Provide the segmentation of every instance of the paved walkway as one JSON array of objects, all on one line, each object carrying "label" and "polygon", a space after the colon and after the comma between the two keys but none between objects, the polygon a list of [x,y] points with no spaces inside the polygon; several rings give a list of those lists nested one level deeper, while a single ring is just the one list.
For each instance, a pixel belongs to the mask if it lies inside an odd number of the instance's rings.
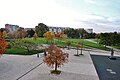
[{"label": "paved walkway", "polygon": [[0,59],[0,80],[15,80],[25,73],[29,71],[31,69],[42,62],[42,58],[38,58],[34,55],[35,56],[27,56],[13,55],[3,55]]},{"label": "paved walkway", "polygon": [[[68,54],[69,52],[69,62],[64,64],[65,65],[59,68],[62,71],[60,75],[54,75],[50,74],[50,70],[53,70],[46,65],[47,64],[42,63],[42,58],[38,58],[35,56],[22,56],[6,55],[2,56],[2,58],[0,60],[0,80],[17,80],[15,79],[20,80],[99,80],[97,73],[93,64],[92,60],[88,51],[83,51],[83,54],[85,55],[82,55],[78,57],[79,56],[74,56],[75,53],[76,55],[76,50],[73,49],[69,50],[65,50]],[[29,73],[23,76],[22,75],[26,73],[28,72]],[[38,66],[36,65],[41,64]],[[35,67],[37,68],[34,68]]]},{"label": "paved walkway", "polygon": [[[113,49],[114,51],[116,51],[116,52],[120,52],[120,50],[116,48],[110,46],[106,46],[107,48]],[[98,44],[97,42],[95,42],[94,40],[91,40],[91,39],[84,39],[88,41]],[[104,45],[105,46],[105,45]]]},{"label": "paved walkway", "polygon": [[70,49],[72,50],[67,51],[69,50],[64,50],[70,54],[69,57],[69,62],[65,64],[60,68],[59,68],[62,72],[61,74],[57,76],[53,75],[50,74],[50,72],[51,68],[50,68],[44,64],[43,64],[39,67],[33,71],[29,74],[22,78],[20,79],[23,80],[99,80],[98,77],[98,76],[92,62],[88,51],[84,51],[83,54],[84,52],[84,56],[76,57],[78,56],[73,56],[76,52],[76,50],[74,50]]}]

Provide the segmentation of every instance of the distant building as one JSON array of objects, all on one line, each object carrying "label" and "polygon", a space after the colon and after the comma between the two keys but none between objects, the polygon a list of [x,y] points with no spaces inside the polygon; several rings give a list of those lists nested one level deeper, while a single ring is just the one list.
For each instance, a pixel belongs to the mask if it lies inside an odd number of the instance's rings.
[{"label": "distant building", "polygon": [[6,24],[5,25],[5,29],[9,30],[11,33],[12,33],[18,29],[20,27],[18,25]]},{"label": "distant building", "polygon": [[93,29],[84,29],[89,33],[93,33]]},{"label": "distant building", "polygon": [[59,33],[57,32],[62,32],[68,27],[58,27],[48,26],[50,32]]},{"label": "distant building", "polygon": [[31,30],[35,31],[35,28],[24,28],[25,32],[26,31],[33,29]]}]

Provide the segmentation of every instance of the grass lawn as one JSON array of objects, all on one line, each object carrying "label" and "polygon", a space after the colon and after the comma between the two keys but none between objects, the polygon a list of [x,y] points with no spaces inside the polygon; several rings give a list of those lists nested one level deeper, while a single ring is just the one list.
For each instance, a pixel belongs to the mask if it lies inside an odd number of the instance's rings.
[{"label": "grass lawn", "polygon": [[111,46],[118,49],[120,49],[120,46]]},{"label": "grass lawn", "polygon": [[90,39],[96,42],[100,42],[100,39]]},{"label": "grass lawn", "polygon": [[25,49],[21,48],[10,48],[12,49],[7,49],[5,54],[10,54],[17,55],[15,54],[20,55],[31,55],[43,52],[42,50],[36,51],[38,50],[33,50],[29,52]]},{"label": "grass lawn", "polygon": [[[75,47],[76,42],[77,43],[79,43],[83,44],[83,47],[86,48],[96,48],[104,50],[108,50],[102,45],[99,45],[95,43],[88,41],[84,39],[85,40],[81,39],[72,39],[69,38],[62,40],[58,42],[58,40],[56,39],[52,42],[55,42],[53,43],[60,47],[65,46],[67,46],[66,42],[69,41],[71,41],[72,42],[70,46]],[[41,51],[30,51],[30,53],[28,53],[26,49],[19,48],[21,49],[15,48],[10,48],[12,49],[7,49],[6,54],[15,54],[24,55],[28,55],[35,54],[39,52],[43,52]],[[51,41],[50,41],[46,42],[48,41],[44,38],[39,38],[36,40],[35,40],[32,38],[24,38],[27,40],[33,43],[38,44],[47,44],[45,43],[51,44]]]}]

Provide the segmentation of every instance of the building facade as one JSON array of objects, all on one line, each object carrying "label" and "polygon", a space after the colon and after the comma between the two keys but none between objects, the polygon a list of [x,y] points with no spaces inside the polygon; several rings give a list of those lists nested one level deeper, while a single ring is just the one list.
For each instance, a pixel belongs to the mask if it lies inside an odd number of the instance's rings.
[{"label": "building facade", "polygon": [[50,32],[59,33],[57,32],[62,32],[68,27],[58,27],[48,26]]},{"label": "building facade", "polygon": [[5,29],[6,29],[11,33],[12,33],[18,29],[20,27],[18,25],[6,24],[5,25]]},{"label": "building facade", "polygon": [[35,28],[24,28],[25,32],[26,31],[33,29],[31,30],[35,31]]},{"label": "building facade", "polygon": [[93,29],[86,29],[85,28],[86,32],[91,33],[93,33]]}]

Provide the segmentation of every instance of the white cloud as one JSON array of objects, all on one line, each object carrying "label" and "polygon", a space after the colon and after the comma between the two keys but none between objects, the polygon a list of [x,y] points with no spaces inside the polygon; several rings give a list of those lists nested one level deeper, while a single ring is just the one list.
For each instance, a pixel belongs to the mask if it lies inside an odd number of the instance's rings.
[{"label": "white cloud", "polygon": [[[120,23],[115,22],[120,20],[117,18],[106,18],[103,16],[81,12],[76,12],[78,11],[71,10],[60,5],[59,5],[52,0],[0,0],[0,27],[5,27],[3,26],[7,23],[19,25],[22,27],[35,27],[37,24],[42,22],[49,26],[55,26],[66,27],[83,28],[96,28],[94,29],[97,33],[100,28],[109,30],[110,28],[114,26],[118,27],[118,25]],[[95,0],[85,0],[91,3],[95,3]],[[108,28],[104,28],[104,26],[106,27]]]},{"label": "white cloud", "polygon": [[80,24],[76,22],[75,23],[74,19],[80,19],[85,20],[91,17],[87,15],[84,15],[86,14],[80,12],[76,12],[72,10],[66,8],[60,5],[59,5],[52,1],[48,0],[17,0],[19,1],[15,0],[2,0],[4,1],[0,1],[0,7],[1,13],[0,18],[2,22],[2,26],[4,26],[4,24],[9,23],[13,24],[17,24],[24,27],[33,27],[39,23],[42,22],[48,25],[57,26],[76,26]]},{"label": "white cloud", "polygon": [[85,2],[92,4],[96,4],[96,0],[85,0]]},{"label": "white cloud", "polygon": [[[24,27],[33,27],[39,23],[39,22],[43,22],[49,25],[54,25],[54,24],[59,26],[60,24],[64,25],[64,24],[68,25],[68,23],[72,22],[72,20],[76,14],[75,12],[61,6],[56,4],[56,3],[49,0],[17,0],[19,1],[15,0],[2,0],[4,1],[0,1],[0,7],[1,13],[0,18],[3,24],[8,23],[15,24],[17,24]],[[5,25],[1,25],[3,26]]]}]

